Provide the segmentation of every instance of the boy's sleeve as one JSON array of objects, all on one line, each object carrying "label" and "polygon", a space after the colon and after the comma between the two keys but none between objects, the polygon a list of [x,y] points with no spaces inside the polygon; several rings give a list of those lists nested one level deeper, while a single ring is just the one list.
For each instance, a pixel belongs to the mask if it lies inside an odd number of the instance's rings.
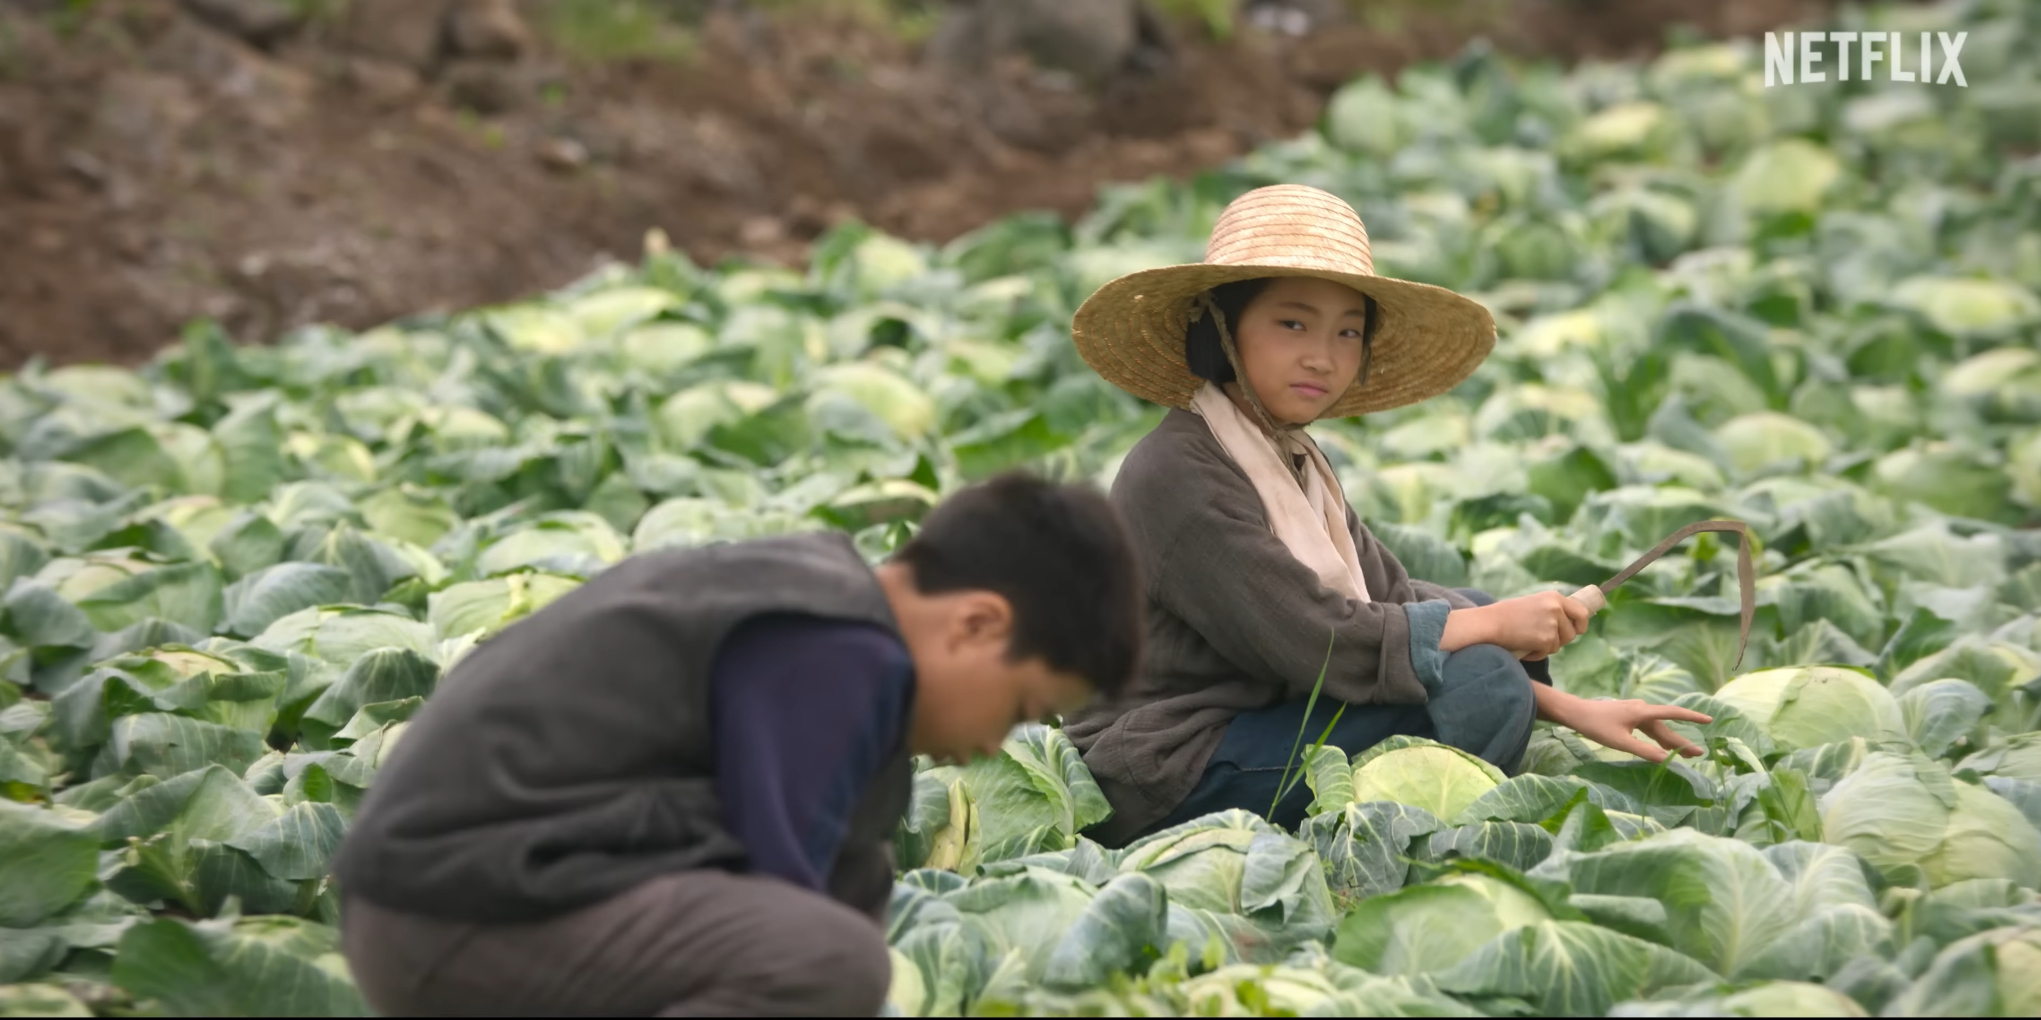
[{"label": "boy's sleeve", "polygon": [[752,869],[825,894],[854,808],[870,782],[899,748],[912,695],[912,662],[896,636],[872,624],[775,614],[746,622],[727,638],[712,669],[718,793],[727,828],[746,847]]}]

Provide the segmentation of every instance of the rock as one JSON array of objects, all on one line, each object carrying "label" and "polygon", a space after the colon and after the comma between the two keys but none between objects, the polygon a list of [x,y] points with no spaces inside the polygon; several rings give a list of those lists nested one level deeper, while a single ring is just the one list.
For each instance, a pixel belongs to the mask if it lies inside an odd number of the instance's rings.
[{"label": "rock", "polygon": [[349,0],[337,35],[342,45],[356,53],[396,63],[419,73],[429,72],[441,55],[449,6],[448,0]]},{"label": "rock", "polygon": [[1067,71],[1096,86],[1126,68],[1139,40],[1140,0],[965,0],[953,6],[929,43],[928,58],[940,65],[966,72],[982,69],[1006,54],[1022,53],[1040,66]]},{"label": "rock", "polygon": [[787,236],[786,226],[780,219],[770,216],[757,216],[744,220],[739,229],[739,239],[742,244],[751,248],[757,248],[769,246],[785,240]]},{"label": "rock", "polygon": [[547,139],[539,145],[537,154],[541,162],[547,169],[562,173],[571,172],[585,165],[589,159],[589,152],[579,141],[566,138]]},{"label": "rock", "polygon": [[184,0],[184,7],[199,19],[220,30],[255,45],[268,46],[288,36],[303,23],[303,16],[297,7],[282,0]]},{"label": "rock", "polygon": [[204,107],[183,78],[137,71],[114,72],[105,80],[88,136],[95,149],[118,164],[125,164],[158,178],[174,170],[184,131],[198,120]]},{"label": "rock", "polygon": [[458,60],[448,64],[441,76],[448,97],[455,105],[468,108],[486,116],[500,115],[521,108],[532,99],[535,91],[531,78],[516,65],[486,60]]},{"label": "rock", "polygon": [[348,59],[345,68],[345,78],[349,86],[369,104],[377,109],[390,109],[401,105],[415,97],[422,90],[423,82],[418,73],[405,65],[368,57],[357,56]]},{"label": "rock", "polygon": [[452,52],[460,56],[483,59],[518,60],[531,50],[533,42],[531,32],[508,0],[455,0],[448,22],[448,39]]},{"label": "rock", "polygon": [[0,91],[0,196],[12,192],[30,198],[39,198],[44,195],[47,179],[54,174],[55,163],[47,129],[48,119],[35,116],[35,97],[23,89],[19,95],[11,95],[6,91]]},{"label": "rock", "polygon": [[1248,23],[1273,34],[1301,37],[1307,36],[1324,27],[1347,23],[1349,13],[1342,0],[1254,0],[1245,12]]},{"label": "rock", "polygon": [[233,37],[194,21],[180,21],[161,33],[144,52],[149,67],[203,87],[215,98],[228,100],[240,107],[238,114],[270,131],[294,123],[306,113],[316,82],[310,73],[286,62],[274,59]]}]

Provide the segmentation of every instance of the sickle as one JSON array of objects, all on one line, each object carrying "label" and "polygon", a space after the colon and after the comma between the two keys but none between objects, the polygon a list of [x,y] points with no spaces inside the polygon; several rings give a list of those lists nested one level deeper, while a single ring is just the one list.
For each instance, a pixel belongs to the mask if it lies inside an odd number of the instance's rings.
[{"label": "sickle", "polygon": [[1588,606],[1592,614],[1607,607],[1607,594],[1631,578],[1685,539],[1701,532],[1735,532],[1739,535],[1738,566],[1741,612],[1739,648],[1738,658],[1732,669],[1739,667],[1746,647],[1754,614],[1755,594],[1748,525],[1744,522],[1735,520],[1711,520],[1688,525],[1666,539],[1606,582],[1581,588],[1570,596]]}]

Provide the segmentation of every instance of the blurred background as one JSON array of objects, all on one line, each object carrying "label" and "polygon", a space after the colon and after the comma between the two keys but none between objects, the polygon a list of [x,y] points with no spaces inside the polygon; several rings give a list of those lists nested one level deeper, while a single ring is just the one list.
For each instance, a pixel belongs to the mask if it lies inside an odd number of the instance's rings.
[{"label": "blurred background", "polygon": [[649,227],[702,264],[739,254],[798,266],[824,231],[854,219],[911,240],[943,243],[1009,213],[1041,209],[1076,218],[1095,203],[1102,183],[1189,176],[1310,128],[1335,90],[1359,75],[1452,56],[1479,39],[1503,53],[1575,61],[1649,56],[1684,37],[1742,37],[1826,18],[1834,4],[1807,0],[0,0],[0,359],[139,363],[201,316],[252,342],[316,321],[360,329],[404,315],[503,301],[567,283],[609,257],[634,258]]}]

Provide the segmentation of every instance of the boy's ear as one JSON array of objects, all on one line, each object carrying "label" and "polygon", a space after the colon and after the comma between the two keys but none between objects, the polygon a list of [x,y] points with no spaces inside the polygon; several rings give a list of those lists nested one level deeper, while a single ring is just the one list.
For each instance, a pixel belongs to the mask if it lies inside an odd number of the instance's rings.
[{"label": "boy's ear", "polygon": [[953,617],[953,635],[955,640],[963,644],[1010,641],[1013,633],[1014,617],[1012,606],[1003,596],[991,591],[972,591],[959,594],[957,610]]}]

